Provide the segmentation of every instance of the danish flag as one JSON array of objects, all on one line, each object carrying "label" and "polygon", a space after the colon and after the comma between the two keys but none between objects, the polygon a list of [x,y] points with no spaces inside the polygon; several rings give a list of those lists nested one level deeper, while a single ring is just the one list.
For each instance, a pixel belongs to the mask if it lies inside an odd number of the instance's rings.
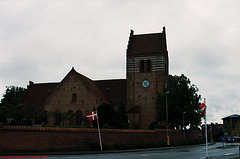
[{"label": "danish flag", "polygon": [[201,103],[199,106],[202,110],[201,115],[204,115],[206,112],[206,108],[205,103]]},{"label": "danish flag", "polygon": [[92,121],[97,119],[97,111],[95,110],[93,111],[92,111],[86,114],[86,118],[87,117],[89,121]]}]

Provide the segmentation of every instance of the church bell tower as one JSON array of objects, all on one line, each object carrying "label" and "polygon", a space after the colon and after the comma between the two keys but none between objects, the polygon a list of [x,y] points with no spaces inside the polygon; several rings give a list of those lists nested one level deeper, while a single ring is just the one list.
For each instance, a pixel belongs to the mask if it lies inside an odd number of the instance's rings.
[{"label": "church bell tower", "polygon": [[156,107],[155,103],[157,92],[162,92],[163,88],[167,86],[167,79],[169,71],[168,60],[168,53],[167,49],[165,27],[163,27],[163,31],[160,33],[144,34],[134,35],[134,31],[131,30],[126,53],[127,58],[126,67],[127,87],[126,93],[127,105],[127,109],[129,120],[129,124],[130,128],[134,128],[148,129],[148,126],[155,120],[156,116]]}]

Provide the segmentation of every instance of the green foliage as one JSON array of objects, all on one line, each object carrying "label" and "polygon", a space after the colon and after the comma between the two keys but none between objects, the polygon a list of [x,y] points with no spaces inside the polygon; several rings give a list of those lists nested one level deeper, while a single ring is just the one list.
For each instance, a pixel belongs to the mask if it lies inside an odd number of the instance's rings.
[{"label": "green foliage", "polygon": [[[119,107],[118,105],[117,112],[112,105],[106,104],[104,103],[99,106],[97,110],[98,114],[99,122],[100,127],[103,128],[104,125],[108,125],[110,127],[108,128],[113,128],[124,129],[128,128],[128,119],[126,113],[126,107],[124,103],[122,102],[120,102]],[[93,121],[94,128],[95,127],[97,127],[97,125],[96,121]]]},{"label": "green foliage", "polygon": [[10,117],[14,117],[14,121],[13,119],[12,123],[23,123],[23,115],[22,106],[23,108],[22,100],[25,93],[25,89],[20,87],[11,86],[7,86],[6,89],[5,93],[3,94],[3,98],[1,99],[0,108],[0,121],[2,122],[6,122],[7,119],[10,115]]},{"label": "green foliage", "polygon": [[75,113],[71,110],[67,110],[69,111],[64,113],[66,119],[69,121],[69,125],[71,125],[71,122],[75,115]]},{"label": "green foliage", "polygon": [[55,122],[54,120],[54,125],[61,125],[62,123],[66,118],[65,113],[63,113],[57,110],[58,111],[54,111],[52,115],[53,115]]},{"label": "green foliage", "polygon": [[149,130],[154,130],[158,124],[157,122],[152,122],[149,126]]},{"label": "green foliage", "polygon": [[[108,124],[111,128],[116,127],[117,123],[117,112],[112,108],[114,107],[108,104],[103,103],[103,104],[99,106],[97,110],[98,114],[99,122],[100,127],[102,128],[104,124]],[[97,127],[97,125],[95,121],[93,123],[94,127]]]},{"label": "green foliage", "polygon": [[0,122],[6,122],[7,118],[10,113],[10,108],[9,108],[6,106],[0,106]]},{"label": "green foliage", "polygon": [[[200,111],[198,105],[200,104],[199,101],[201,97],[201,96],[197,94],[198,90],[198,89],[195,85],[191,84],[191,81],[187,77],[183,75],[179,76],[174,75],[176,76],[169,75],[168,80],[168,88],[164,90],[162,94],[158,92],[156,102],[156,106],[157,112],[156,117],[156,121],[161,123],[162,122],[166,121],[166,97],[167,95],[168,101],[168,111],[169,127],[172,128],[176,127],[183,126],[183,114],[184,112],[184,116],[185,126],[189,124],[190,128],[195,129],[201,124],[201,116]],[[168,93],[166,94],[166,92],[170,92]]]},{"label": "green foliage", "polygon": [[111,128],[108,124],[104,124],[103,127],[103,129],[110,129]]},{"label": "green foliage", "polygon": [[[48,121],[47,122],[48,115],[46,111],[45,113],[43,108],[40,108],[36,107],[33,105],[24,105],[23,102],[24,97],[25,93],[25,89],[20,87],[12,86],[8,86],[10,87],[7,87],[0,104],[0,121],[2,122],[6,122],[7,118],[10,117],[14,119],[9,123],[5,123],[7,124],[14,125],[27,125],[40,124],[43,122],[47,123]],[[35,123],[33,123],[33,120],[35,120]]]},{"label": "green foliage", "polygon": [[133,129],[139,129],[139,125],[135,123],[134,122]]},{"label": "green foliage", "polygon": [[162,129],[166,129],[166,126],[162,125],[160,125],[156,122],[152,122],[149,126],[149,130]]},{"label": "green foliage", "polygon": [[116,128],[123,129],[127,129],[129,126],[128,122],[128,118],[126,114],[126,105],[121,101],[118,107],[117,112],[118,117],[117,124]]},{"label": "green foliage", "polygon": [[22,100],[25,93],[25,89],[21,87],[9,86],[7,86],[6,89],[5,93],[3,94],[3,98],[1,100],[0,106],[12,107],[16,106],[21,103],[22,103]]},{"label": "green foliage", "polygon": [[40,125],[43,122],[47,123],[49,121],[47,120],[48,116],[47,112],[46,112],[42,109],[44,108],[39,108],[32,106],[25,106],[21,104],[20,104],[8,110],[11,112],[8,114],[8,118],[9,116],[13,118],[13,119],[10,123],[10,125],[25,125],[30,126],[34,124]]}]

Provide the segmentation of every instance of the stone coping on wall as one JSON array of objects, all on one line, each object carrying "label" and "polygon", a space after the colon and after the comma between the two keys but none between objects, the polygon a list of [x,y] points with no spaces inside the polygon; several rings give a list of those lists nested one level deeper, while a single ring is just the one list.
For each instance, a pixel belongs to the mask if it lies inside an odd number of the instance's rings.
[{"label": "stone coping on wall", "polygon": [[[51,127],[47,127],[29,126],[2,126],[4,127],[0,128],[0,131],[54,131],[71,132],[92,132],[94,133],[98,131],[96,128],[67,128]],[[155,130],[151,130],[133,129],[102,129],[99,131],[107,133],[109,132],[114,133],[120,132],[125,133],[135,133],[133,132],[140,133],[153,133],[157,131]]]},{"label": "stone coping on wall", "polygon": [[[58,132],[83,132],[96,133],[98,130],[95,128],[67,128],[53,127],[49,127],[31,126],[2,126],[4,127],[0,128],[0,131],[40,131],[44,132],[46,131],[51,132],[49,131]],[[102,129],[99,131],[106,133],[152,133],[161,132],[165,132],[168,130],[164,129],[149,130],[137,129]],[[180,132],[183,130],[168,129],[169,132]]]}]

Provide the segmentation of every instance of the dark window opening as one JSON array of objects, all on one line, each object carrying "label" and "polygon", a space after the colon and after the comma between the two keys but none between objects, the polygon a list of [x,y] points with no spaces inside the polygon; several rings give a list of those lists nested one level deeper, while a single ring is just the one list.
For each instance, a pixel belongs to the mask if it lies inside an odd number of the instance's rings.
[{"label": "dark window opening", "polygon": [[151,60],[147,60],[147,72],[151,72],[152,68],[152,65]]},{"label": "dark window opening", "polygon": [[140,63],[140,72],[144,72],[145,71],[144,67],[145,69],[145,64],[144,60],[141,60]]},{"label": "dark window opening", "polygon": [[76,103],[77,101],[77,95],[78,94],[74,93],[72,95],[72,103]]}]

